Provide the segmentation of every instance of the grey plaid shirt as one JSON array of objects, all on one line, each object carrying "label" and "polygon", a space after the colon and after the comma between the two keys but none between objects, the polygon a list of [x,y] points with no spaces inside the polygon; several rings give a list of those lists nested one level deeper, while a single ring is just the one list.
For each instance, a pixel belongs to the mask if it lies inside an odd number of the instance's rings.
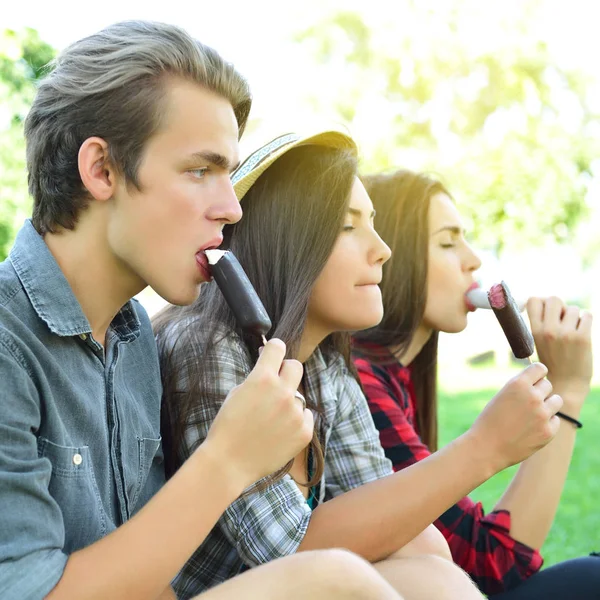
[{"label": "grey plaid shirt", "polygon": [[[184,567],[174,582],[179,598],[189,598],[238,574],[245,565],[252,567],[295,553],[307,530],[311,516],[311,509],[294,481],[288,476],[263,490],[240,498],[230,505],[208,537]],[[392,466],[384,454],[364,396],[357,382],[349,372],[341,355],[327,360],[318,349],[305,364],[305,383],[307,394],[313,398],[319,397],[324,412],[325,442],[325,466],[318,501],[323,502],[361,485],[392,474]],[[198,391],[199,402],[186,431],[184,448],[180,448],[180,459],[186,459],[200,441],[204,440],[218,410],[231,389],[245,380],[253,366],[246,348],[235,335],[231,335],[218,343],[212,355],[203,355],[202,366],[213,376],[210,384]],[[175,347],[175,361],[191,360],[183,347]]]}]

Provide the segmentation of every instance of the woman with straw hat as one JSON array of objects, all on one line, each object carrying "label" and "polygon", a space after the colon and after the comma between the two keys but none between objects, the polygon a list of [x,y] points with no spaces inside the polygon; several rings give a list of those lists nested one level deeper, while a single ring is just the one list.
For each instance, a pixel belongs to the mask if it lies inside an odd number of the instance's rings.
[{"label": "woman with straw hat", "polygon": [[[395,475],[385,457],[350,360],[349,332],[373,326],[382,319],[381,273],[391,253],[373,228],[373,206],[357,176],[357,147],[350,137],[340,132],[324,131],[304,137],[292,134],[279,137],[252,154],[234,175],[234,186],[245,211],[241,223],[224,227],[224,245],[236,254],[271,317],[272,335],[286,342],[289,356],[304,364],[301,392],[316,416],[313,442],[284,468],[245,492],[228,510],[176,580],[176,589],[183,599],[249,568],[302,550],[337,547],[351,549],[371,562],[405,598],[480,598],[478,590],[450,560],[447,544],[431,524],[445,509],[497,471],[528,456],[552,439],[560,398],[547,399],[538,383],[547,372],[541,364],[529,366],[505,395],[495,399],[467,434],[424,463]],[[262,343],[240,330],[218,288],[208,285],[193,308],[169,307],[155,322],[163,369],[166,446],[171,473],[204,439],[227,393],[248,376]]]}]

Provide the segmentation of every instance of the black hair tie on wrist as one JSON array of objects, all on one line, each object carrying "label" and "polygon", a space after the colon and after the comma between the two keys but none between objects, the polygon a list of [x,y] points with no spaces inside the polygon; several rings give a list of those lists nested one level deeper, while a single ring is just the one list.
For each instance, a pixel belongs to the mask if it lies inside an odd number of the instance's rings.
[{"label": "black hair tie on wrist", "polygon": [[556,415],[565,420],[571,423],[577,427],[579,429],[583,427],[583,424],[578,420],[563,413],[559,411]]}]

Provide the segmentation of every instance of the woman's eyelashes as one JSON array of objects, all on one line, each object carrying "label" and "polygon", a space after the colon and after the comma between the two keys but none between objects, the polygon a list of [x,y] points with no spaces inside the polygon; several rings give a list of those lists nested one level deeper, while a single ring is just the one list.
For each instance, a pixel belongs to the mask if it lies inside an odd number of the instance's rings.
[{"label": "woman's eyelashes", "polygon": [[375,231],[374,222],[374,215],[370,216],[367,220],[363,215],[352,215],[351,220],[349,218],[342,227],[342,231],[346,232],[350,232],[359,229],[366,231]]},{"label": "woman's eyelashes", "polygon": [[444,249],[451,249],[467,243],[462,233],[457,231],[445,231],[441,233],[441,238],[439,242],[439,246]]}]

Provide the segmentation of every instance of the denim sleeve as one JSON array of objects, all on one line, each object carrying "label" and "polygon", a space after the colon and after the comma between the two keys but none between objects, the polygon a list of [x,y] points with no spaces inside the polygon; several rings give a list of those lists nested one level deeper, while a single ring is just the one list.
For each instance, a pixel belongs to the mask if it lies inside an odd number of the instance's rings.
[{"label": "denim sleeve", "polygon": [[0,331],[0,555],[0,597],[6,600],[42,599],[53,589],[61,577],[68,557],[63,553],[64,529],[61,510],[50,494],[48,488],[51,475],[51,466],[48,459],[38,457],[36,432],[40,426],[42,411],[40,399],[25,361],[16,343]]}]

